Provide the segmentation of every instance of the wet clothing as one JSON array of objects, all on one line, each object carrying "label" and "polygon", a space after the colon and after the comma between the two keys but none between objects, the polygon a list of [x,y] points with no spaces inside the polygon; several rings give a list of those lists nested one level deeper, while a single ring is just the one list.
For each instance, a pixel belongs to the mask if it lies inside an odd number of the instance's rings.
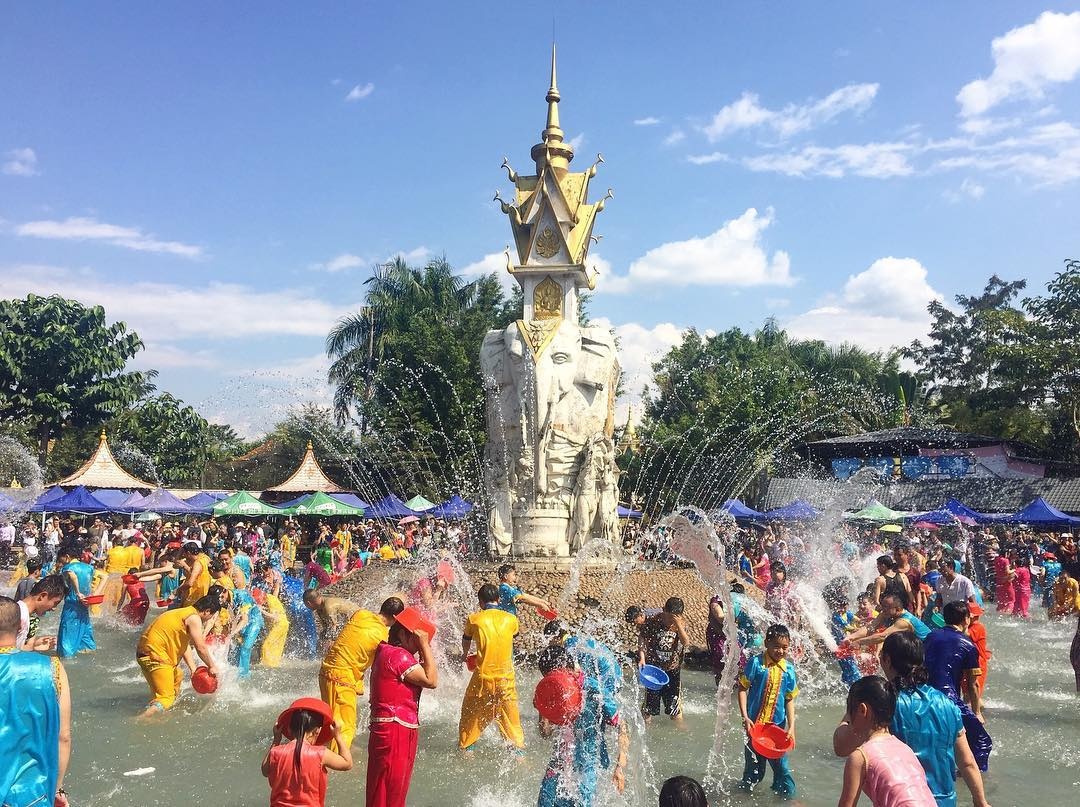
[{"label": "wet clothing", "polygon": [[929,683],[952,700],[960,710],[969,746],[981,771],[988,770],[988,761],[992,748],[992,741],[985,728],[962,698],[961,679],[963,674],[978,675],[980,670],[978,651],[973,642],[962,633],[950,627],[932,631],[924,643],[926,668],[930,675]]},{"label": "wet clothing", "polygon": [[418,711],[422,687],[404,681],[405,676],[419,665],[415,656],[403,648],[382,642],[377,648],[371,674],[371,722],[368,746],[368,761],[366,787],[366,807],[405,807],[417,749],[419,724]]},{"label": "wet clothing", "polygon": [[279,667],[282,658],[289,629],[289,622],[284,605],[276,595],[266,592],[265,608],[275,619],[267,620],[264,616],[264,621],[269,626],[261,647],[260,658],[260,666],[273,667]]},{"label": "wet clothing", "polygon": [[136,659],[151,691],[151,703],[156,703],[164,710],[170,708],[178,697],[183,676],[179,664],[188,648],[190,639],[184,622],[197,612],[193,606],[171,609],[161,614],[145,629],[137,644]]},{"label": "wet clothing", "polygon": [[993,565],[995,578],[995,590],[998,612],[1011,612],[1013,605],[1013,591],[1010,571],[1010,564],[1006,555],[999,555],[995,560]]},{"label": "wet clothing", "polygon": [[[831,615],[830,624],[830,632],[834,640],[839,644],[846,640],[848,633],[853,631],[858,627],[854,614],[848,610],[841,612],[835,612]],[[840,668],[842,681],[849,686],[862,677],[854,658],[848,657],[838,657],[837,661]]]},{"label": "wet clothing", "polygon": [[340,726],[343,739],[350,746],[356,730],[356,697],[364,693],[363,675],[373,664],[377,647],[388,639],[389,629],[375,613],[361,609],[353,614],[327,652],[320,669],[319,678],[321,698],[331,707],[334,718]]},{"label": "wet clothing", "polygon": [[463,750],[471,747],[479,738],[487,726],[494,720],[503,737],[519,748],[524,748],[524,734],[521,727],[513,663],[513,640],[518,631],[519,624],[515,616],[497,607],[490,606],[468,616],[462,636],[474,641],[477,651],[477,663],[464,695],[459,722],[459,745]]},{"label": "wet clothing", "polygon": [[133,626],[142,626],[149,608],[149,599],[143,582],[134,577],[132,582],[125,581],[125,590],[128,600],[122,610],[121,615],[124,621]]},{"label": "wet clothing", "polygon": [[0,654],[0,712],[3,716],[3,729],[0,733],[0,751],[6,763],[0,767],[0,804],[21,807],[52,805],[56,793],[59,759],[60,709],[60,669],[58,660],[36,652],[25,652],[5,648]]},{"label": "wet clothing", "polygon": [[861,756],[864,764],[864,774],[862,789],[869,798],[873,807],[936,807],[937,803],[928,786],[925,775],[918,759],[906,744],[890,734],[881,734],[862,744],[856,752]]},{"label": "wet clothing", "polygon": [[[795,667],[785,659],[771,664],[764,655],[757,655],[750,659],[739,679],[740,688],[747,691],[747,714],[755,724],[772,723],[782,727],[787,727],[787,704],[799,695]],[[796,787],[785,753],[780,759],[767,760],[773,772],[772,791],[788,797],[795,797]],[[753,750],[748,738],[744,750],[745,762],[741,785],[750,790],[765,777],[766,759]]]},{"label": "wet clothing", "polygon": [[723,610],[723,600],[718,596],[713,596],[709,603],[709,617],[706,632],[706,641],[709,652],[710,663],[717,683],[720,681],[726,664],[726,637],[723,620],[717,621],[713,618],[712,611],[713,607],[719,605]]},{"label": "wet clothing", "polygon": [[271,788],[270,807],[324,807],[326,794],[327,772],[322,763],[324,747],[307,743],[302,746],[299,769],[294,762],[296,739],[285,744],[274,746],[270,751],[268,780]]},{"label": "wet clothing", "polygon": [[183,602],[183,606],[191,606],[208,593],[211,583],[208,565],[209,557],[201,551],[191,563],[193,570],[197,563],[200,569],[198,574],[184,581],[189,584]]},{"label": "wet clothing", "polygon": [[604,735],[605,726],[617,724],[617,712],[609,713],[607,705],[615,695],[598,679],[579,671],[578,679],[582,688],[582,711],[570,726],[553,726],[552,753],[542,780],[537,807],[589,807],[593,805],[600,772],[612,766]]},{"label": "wet clothing", "polygon": [[88,607],[81,602],[74,588],[70,586],[70,576],[74,576],[78,584],[78,592],[85,596],[91,593],[93,569],[90,565],[79,561],[71,561],[60,570],[69,586],[61,614],[57,640],[57,653],[60,658],[68,658],[82,652],[89,652],[96,649],[93,628]]},{"label": "wet clothing", "polygon": [[1014,570],[1013,587],[1013,608],[1012,613],[1025,619],[1030,618],[1030,605],[1032,594],[1032,581],[1030,569],[1026,566],[1019,566]]},{"label": "wet clothing", "polygon": [[246,678],[250,677],[251,660],[254,648],[260,637],[264,626],[263,614],[248,591],[242,589],[234,591],[234,599],[238,615],[247,613],[247,621],[238,637],[240,641],[239,646],[233,651],[240,678]]},{"label": "wet clothing", "polygon": [[920,640],[924,640],[931,634],[931,629],[918,618],[906,610],[901,614],[901,618],[907,620],[912,627],[915,634]]},{"label": "wet clothing", "polygon": [[890,574],[883,575],[884,581],[884,587],[881,596],[883,598],[889,595],[896,596],[905,609],[910,608],[912,604],[910,595],[907,589],[904,585],[904,581],[900,573],[894,572]]},{"label": "wet clothing", "polygon": [[519,589],[507,583],[500,583],[499,588],[499,597],[498,608],[511,614],[517,617],[517,599],[524,593]]},{"label": "wet clothing", "polygon": [[957,807],[955,783],[957,772],[954,745],[964,728],[959,708],[946,695],[925,683],[910,690],[898,690],[896,708],[890,726],[891,733],[913,750],[922,767],[929,787],[939,807]]}]

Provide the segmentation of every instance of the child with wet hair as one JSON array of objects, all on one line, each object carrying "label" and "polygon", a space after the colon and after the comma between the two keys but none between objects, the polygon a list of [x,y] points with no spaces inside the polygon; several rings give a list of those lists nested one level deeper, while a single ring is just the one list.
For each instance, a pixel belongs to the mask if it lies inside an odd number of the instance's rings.
[{"label": "child with wet hair", "polygon": [[[298,805],[325,805],[328,770],[349,771],[353,764],[349,747],[343,740],[340,728],[332,721],[328,708],[311,699],[301,699],[293,704],[280,715],[274,728],[273,741],[262,762],[261,773],[268,779],[271,791],[269,807],[294,807]],[[332,738],[336,740],[341,753],[337,753],[325,747],[325,743]],[[283,738],[291,741],[282,745]]]},{"label": "child with wet hair", "polygon": [[853,738],[861,744],[847,757],[838,807],[855,807],[861,793],[865,793],[874,807],[937,807],[937,802],[928,786],[925,773],[918,759],[910,748],[890,733],[889,727],[895,712],[897,696],[894,686],[881,676],[867,676],[855,682],[849,690],[846,713],[843,720]]},{"label": "child with wet hair", "polygon": [[690,777],[681,775],[669,778],[662,785],[659,796],[659,807],[708,807],[707,799],[702,785],[696,780]]}]

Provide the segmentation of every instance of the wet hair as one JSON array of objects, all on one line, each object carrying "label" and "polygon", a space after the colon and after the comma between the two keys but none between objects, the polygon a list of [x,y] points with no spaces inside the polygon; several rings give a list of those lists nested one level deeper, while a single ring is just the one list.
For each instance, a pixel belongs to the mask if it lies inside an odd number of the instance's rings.
[{"label": "wet hair", "polygon": [[893,685],[883,677],[876,675],[870,675],[862,678],[852,684],[847,696],[847,710],[849,715],[853,713],[858,705],[865,704],[874,716],[873,726],[878,727],[889,725],[895,712],[897,693]]},{"label": "wet hair", "polygon": [[225,569],[224,564],[219,559],[215,558],[209,561],[208,565],[208,569],[211,574],[216,574],[223,573]]},{"label": "wet hair", "polygon": [[786,577],[787,571],[786,567],[783,562],[779,561],[773,561],[770,565],[770,571],[774,574],[779,573],[783,573]]},{"label": "wet hair", "polygon": [[495,585],[488,583],[481,586],[477,594],[479,602],[482,604],[497,603],[499,600],[499,590]]},{"label": "wet hair", "polygon": [[497,574],[500,580],[504,579],[509,573],[515,570],[515,566],[512,564],[503,564],[498,567]]},{"label": "wet hair", "polygon": [[664,611],[669,614],[676,615],[682,615],[685,610],[685,604],[682,598],[676,597],[671,597],[666,602],[664,606]]},{"label": "wet hair", "polygon": [[[745,594],[745,588],[742,583],[738,582],[732,582],[730,589],[731,593]],[[676,778],[683,778],[681,777],[673,777]]]},{"label": "wet hair", "polygon": [[642,616],[644,612],[642,608],[635,605],[631,605],[625,610],[624,618],[627,623],[632,623],[636,621],[638,617]]},{"label": "wet hair", "polygon": [[301,768],[302,755],[304,738],[310,731],[322,728],[324,721],[323,716],[311,710],[305,709],[297,709],[291,716],[289,726],[295,740],[294,757],[295,769],[299,772]]},{"label": "wet hair", "polygon": [[924,650],[922,641],[911,632],[898,632],[888,636],[882,644],[881,655],[887,658],[896,675],[892,681],[895,688],[900,691],[913,691],[917,686],[927,683],[929,679],[928,673],[924,665]]},{"label": "wet hair", "polygon": [[903,607],[903,602],[897,594],[893,593],[888,593],[881,597],[881,605],[884,605],[887,600],[891,601],[897,605]]},{"label": "wet hair", "polygon": [[30,591],[30,596],[35,596],[41,594],[45,594],[51,597],[63,597],[67,593],[68,587],[63,576],[56,574],[43,577],[34,584]]},{"label": "wet hair", "polygon": [[890,571],[895,571],[897,567],[897,564],[895,560],[891,555],[883,554],[876,559],[876,563]]},{"label": "wet hair", "polygon": [[565,622],[559,619],[553,619],[544,626],[543,632],[545,636],[554,637],[558,637],[571,633],[570,628]]},{"label": "wet hair", "polygon": [[389,597],[381,604],[379,613],[384,616],[389,617],[395,617],[403,611],[405,607],[401,599],[397,597]]},{"label": "wet hair", "polygon": [[220,598],[209,593],[195,601],[194,606],[197,612],[214,612],[218,611],[223,607]]},{"label": "wet hair", "polygon": [[952,626],[958,626],[962,624],[964,620],[970,617],[970,610],[967,601],[955,601],[944,604],[942,615],[946,624]]},{"label": "wet hair", "polygon": [[788,639],[790,643],[790,633],[787,627],[782,624],[776,623],[769,626],[766,632],[764,640],[764,644],[768,645],[777,640],[782,639]]},{"label": "wet hair", "polygon": [[662,785],[659,795],[659,807],[707,807],[708,803],[702,784],[690,777],[679,775],[667,779]]},{"label": "wet hair", "polygon": [[219,584],[214,584],[209,587],[208,592],[206,596],[213,598],[219,603],[218,608],[223,608],[228,606],[232,598],[230,590]]},{"label": "wet hair", "polygon": [[315,600],[323,596],[321,595],[317,589],[309,589],[304,592],[302,599],[305,604],[309,605],[315,602]]},{"label": "wet hair", "polygon": [[197,554],[202,551],[202,549],[199,543],[192,541],[184,543],[182,548],[185,553]]},{"label": "wet hair", "polygon": [[41,558],[31,558],[26,561],[26,569],[28,574],[32,574],[41,570],[43,565]]},{"label": "wet hair", "polygon": [[21,623],[21,612],[15,600],[5,596],[0,596],[0,633],[7,634],[18,634]]},{"label": "wet hair", "polygon": [[573,659],[569,652],[566,648],[560,645],[549,645],[542,650],[538,657],[538,667],[541,675],[547,675],[556,669],[572,670],[574,666]]}]

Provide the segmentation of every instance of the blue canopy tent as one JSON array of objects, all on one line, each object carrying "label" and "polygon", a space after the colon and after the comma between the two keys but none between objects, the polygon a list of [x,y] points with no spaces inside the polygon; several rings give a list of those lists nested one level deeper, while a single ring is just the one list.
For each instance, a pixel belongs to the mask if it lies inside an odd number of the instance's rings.
[{"label": "blue canopy tent", "polygon": [[722,504],[718,510],[729,514],[736,519],[760,519],[764,517],[764,514],[749,507],[737,499],[729,499]]},{"label": "blue canopy tent", "polygon": [[365,518],[374,519],[388,519],[401,518],[420,514],[407,507],[400,498],[390,494],[377,502],[369,508],[365,508]]},{"label": "blue canopy tent", "polygon": [[137,512],[152,512],[164,514],[181,514],[210,513],[210,508],[199,508],[195,507],[164,488],[157,488],[145,497],[141,503],[135,508]]},{"label": "blue canopy tent", "polygon": [[986,514],[978,512],[965,505],[955,498],[949,498],[940,509],[958,516],[963,516],[972,519],[978,523],[985,523],[991,520],[991,514]]},{"label": "blue canopy tent", "polygon": [[820,517],[821,512],[803,500],[797,499],[788,504],[765,512],[764,516],[767,520],[784,521],[808,521],[815,520]]},{"label": "blue canopy tent", "polygon": [[473,504],[465,500],[459,495],[455,494],[449,499],[425,511],[425,515],[446,519],[458,519],[462,518],[476,508]]},{"label": "blue canopy tent", "polygon": [[34,501],[28,509],[31,512],[45,512],[44,507],[50,502],[65,495],[65,491],[60,486],[54,486],[42,492]]},{"label": "blue canopy tent", "polygon": [[185,500],[191,506],[197,508],[210,508],[219,501],[227,497],[228,493],[222,492],[201,491]]},{"label": "blue canopy tent", "polygon": [[1080,525],[1080,518],[1071,516],[1049,505],[1042,497],[1038,497],[1025,507],[1016,513],[997,519],[998,523],[1009,523],[1051,526]]},{"label": "blue canopy tent", "polygon": [[643,513],[624,506],[620,504],[621,505],[617,505],[617,516],[621,519],[632,519],[637,520],[643,518]]},{"label": "blue canopy tent", "polygon": [[362,500],[356,495],[352,493],[337,493],[331,494],[331,497],[347,505],[360,508],[366,511],[370,509],[372,505]]},{"label": "blue canopy tent", "polygon": [[962,516],[942,508],[937,510],[924,513],[906,516],[904,520],[910,524],[923,522],[940,526],[945,526],[956,525],[965,521],[971,523],[975,523],[975,519],[966,515]]},{"label": "blue canopy tent", "polygon": [[93,492],[94,497],[114,510],[131,495],[128,491],[122,489],[112,488],[101,488]]},{"label": "blue canopy tent", "polygon": [[55,513],[99,514],[110,512],[110,508],[88,491],[86,487],[80,485],[68,493],[44,504],[42,512]]},{"label": "blue canopy tent", "polygon": [[146,498],[142,493],[136,491],[129,495],[112,509],[116,512],[121,513],[123,512],[133,513],[138,511],[141,504]]}]

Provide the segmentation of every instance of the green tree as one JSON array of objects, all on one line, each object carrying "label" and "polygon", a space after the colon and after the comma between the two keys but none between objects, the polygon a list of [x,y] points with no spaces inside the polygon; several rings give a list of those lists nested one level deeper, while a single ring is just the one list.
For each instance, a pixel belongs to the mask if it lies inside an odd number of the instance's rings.
[{"label": "green tree", "polygon": [[114,428],[117,437],[143,452],[151,459],[161,482],[167,485],[199,485],[208,458],[211,438],[209,424],[195,409],[167,392],[143,400],[116,420]]},{"label": "green tree", "polygon": [[118,414],[153,389],[151,382],[156,371],[126,371],[127,362],[144,346],[140,338],[121,322],[107,324],[104,309],[55,296],[30,295],[25,299],[0,301],[0,417],[24,422],[37,443],[39,463],[45,465],[50,441],[67,428],[100,423]]}]

